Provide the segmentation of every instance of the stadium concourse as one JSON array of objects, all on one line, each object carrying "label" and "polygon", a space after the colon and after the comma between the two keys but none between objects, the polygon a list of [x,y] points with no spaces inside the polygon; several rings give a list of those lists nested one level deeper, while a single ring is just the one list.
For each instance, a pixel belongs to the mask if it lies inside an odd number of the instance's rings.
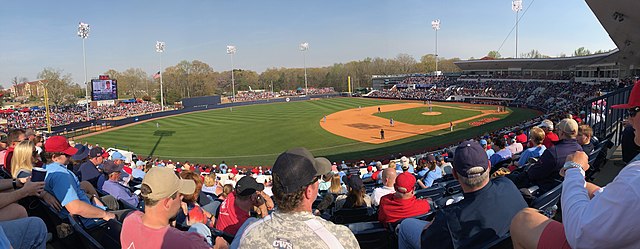
[{"label": "stadium concourse", "polygon": [[[437,87],[418,91],[395,89],[378,92],[378,97],[423,99],[434,94],[477,94],[481,92],[515,99],[514,103],[538,107],[544,111],[543,115],[513,127],[507,127],[438,151],[383,161],[331,162],[313,155],[304,148],[293,148],[282,153],[271,167],[240,167],[224,161],[210,165],[161,159],[128,158],[118,151],[108,153],[97,145],[72,143],[62,136],[51,136],[44,141],[31,130],[11,129],[2,145],[0,191],[1,229],[0,243],[18,248],[124,248],[190,247],[194,248],[227,247],[260,248],[275,245],[310,248],[373,248],[466,247],[489,248],[530,247],[531,240],[554,248],[563,245],[580,245],[573,226],[562,238],[561,216],[568,225],[582,218],[573,212],[574,204],[588,210],[596,202],[619,222],[623,222],[618,209],[599,202],[602,198],[625,198],[600,189],[584,180],[592,181],[607,161],[608,152],[613,144],[619,144],[615,134],[595,137],[593,127],[602,130],[619,125],[622,118],[619,111],[603,112],[602,106],[617,108],[615,100],[628,100],[629,118],[634,127],[640,124],[636,114],[640,105],[640,83],[636,83],[629,98],[620,98],[616,94],[629,96],[630,87],[607,85],[595,86],[572,82],[556,84],[537,82],[524,90],[502,82],[453,82],[448,79],[411,79],[431,81]],[[634,245],[625,234],[620,234],[617,248]],[[584,117],[578,113],[585,105],[601,116]],[[578,201],[577,192],[599,192],[590,202],[586,194]],[[611,184],[620,189],[626,178],[616,178]],[[621,174],[630,174],[637,163],[632,162]],[[546,104],[538,91],[557,101]],[[634,133],[625,132],[622,136],[624,145]],[[549,224],[547,229],[533,226],[540,223]],[[600,97],[595,92],[609,92]]]}]

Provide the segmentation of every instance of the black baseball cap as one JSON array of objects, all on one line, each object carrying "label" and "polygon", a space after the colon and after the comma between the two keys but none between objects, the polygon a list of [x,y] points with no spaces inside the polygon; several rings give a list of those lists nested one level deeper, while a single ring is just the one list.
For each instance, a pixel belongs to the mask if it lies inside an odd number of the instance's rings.
[{"label": "black baseball cap", "polygon": [[110,174],[116,172],[121,172],[123,168],[124,165],[120,164],[116,164],[112,161],[110,160],[106,160],[108,161],[104,161],[102,164],[103,169],[106,174]]},{"label": "black baseball cap", "polygon": [[245,176],[240,179],[236,184],[235,191],[237,195],[242,196],[247,196],[251,195],[257,191],[261,191],[264,190],[264,185],[260,183],[257,183],[257,182],[253,177],[249,176]]},{"label": "black baseball cap", "polygon": [[331,165],[328,160],[320,158],[314,158],[312,154],[305,148],[294,148],[286,151],[279,155],[274,164],[272,169],[272,173],[274,177],[274,181],[278,181],[282,186],[285,193],[292,193],[311,183],[314,177],[326,174],[331,170]]},{"label": "black baseball cap", "polygon": [[468,175],[468,170],[475,167],[481,167],[487,170],[489,166],[489,161],[484,150],[480,144],[474,141],[464,141],[456,148],[454,156],[454,162],[453,167],[457,174],[467,178],[471,178],[480,176],[481,174]]},{"label": "black baseball cap", "polygon": [[364,184],[361,178],[356,175],[352,176],[351,176],[348,181],[348,186],[352,189],[360,190],[360,189],[364,188]]}]

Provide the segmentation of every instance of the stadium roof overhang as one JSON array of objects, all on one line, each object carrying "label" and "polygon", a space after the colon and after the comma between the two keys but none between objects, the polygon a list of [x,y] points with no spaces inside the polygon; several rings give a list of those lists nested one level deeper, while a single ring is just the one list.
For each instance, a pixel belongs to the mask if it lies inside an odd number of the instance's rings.
[{"label": "stadium roof overhang", "polygon": [[586,0],[586,2],[618,48],[619,50],[619,56],[618,61],[623,64],[628,65],[640,65],[640,32],[637,31],[640,26],[640,15],[637,14],[640,9],[640,1],[634,0]]},{"label": "stadium roof overhang", "polygon": [[605,64],[615,64],[618,56],[618,49],[605,53],[585,56],[573,57],[545,58],[529,59],[531,58],[508,59],[471,60],[454,62],[456,63],[454,64],[464,71],[483,70],[510,69],[508,68],[534,70],[568,70],[580,66],[585,66]]}]

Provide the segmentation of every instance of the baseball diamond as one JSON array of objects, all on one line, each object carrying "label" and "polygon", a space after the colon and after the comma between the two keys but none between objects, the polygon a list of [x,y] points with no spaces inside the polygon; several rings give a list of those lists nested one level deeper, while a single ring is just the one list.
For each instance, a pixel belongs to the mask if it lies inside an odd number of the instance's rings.
[{"label": "baseball diamond", "polygon": [[[422,115],[427,109],[421,102],[356,98],[335,98],[296,102],[264,104],[236,107],[232,110],[222,109],[191,113],[159,119],[149,122],[142,122],[77,139],[82,142],[97,143],[106,147],[124,147],[146,156],[206,163],[231,160],[241,165],[270,165],[281,151],[293,146],[303,146],[309,148],[313,153],[337,160],[355,160],[380,157],[453,143],[492,131],[537,116],[537,111],[518,108],[507,108],[507,112],[497,113],[494,106],[471,105],[464,103],[434,103],[433,111],[441,112],[441,115],[429,116]],[[477,127],[469,123],[492,117],[500,119]],[[381,126],[386,130],[384,142],[379,139]],[[395,127],[389,127],[388,116],[396,120]],[[455,122],[455,131],[449,132],[449,121]],[[379,106],[382,112],[374,115]],[[328,120],[322,122],[324,115]]]}]

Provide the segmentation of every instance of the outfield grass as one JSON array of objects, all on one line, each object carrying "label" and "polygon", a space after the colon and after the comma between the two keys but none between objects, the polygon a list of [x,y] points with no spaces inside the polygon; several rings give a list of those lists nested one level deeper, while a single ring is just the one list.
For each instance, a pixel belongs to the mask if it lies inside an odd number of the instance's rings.
[{"label": "outfield grass", "polygon": [[378,113],[373,115],[389,119],[393,118],[394,121],[417,125],[435,125],[447,123],[453,121],[471,117],[482,114],[482,112],[480,111],[468,109],[467,110],[451,108],[437,107],[432,107],[432,112],[439,112],[442,114],[431,116],[423,115],[422,113],[430,111],[426,105],[425,107],[411,108],[402,110]]},{"label": "outfield grass", "polygon": [[[353,160],[409,151],[420,150],[482,134],[486,131],[500,128],[536,116],[535,112],[525,109],[516,109],[504,120],[494,122],[478,127],[461,127],[453,133],[443,130],[377,145],[359,142],[329,133],[320,127],[319,122],[323,116],[342,110],[368,106],[374,106],[397,103],[402,101],[355,98],[336,98],[301,102],[279,103],[236,107],[232,109],[221,109],[187,114],[160,119],[85,138],[79,140],[99,144],[104,147],[123,147],[142,155],[182,161],[187,160],[203,163],[219,163],[224,159],[227,163],[243,165],[271,165],[279,153],[292,147],[303,146],[308,148],[317,156],[326,156],[332,160]],[[447,111],[453,109],[446,109],[441,116],[447,116]],[[160,127],[156,129],[156,122]]]}]

